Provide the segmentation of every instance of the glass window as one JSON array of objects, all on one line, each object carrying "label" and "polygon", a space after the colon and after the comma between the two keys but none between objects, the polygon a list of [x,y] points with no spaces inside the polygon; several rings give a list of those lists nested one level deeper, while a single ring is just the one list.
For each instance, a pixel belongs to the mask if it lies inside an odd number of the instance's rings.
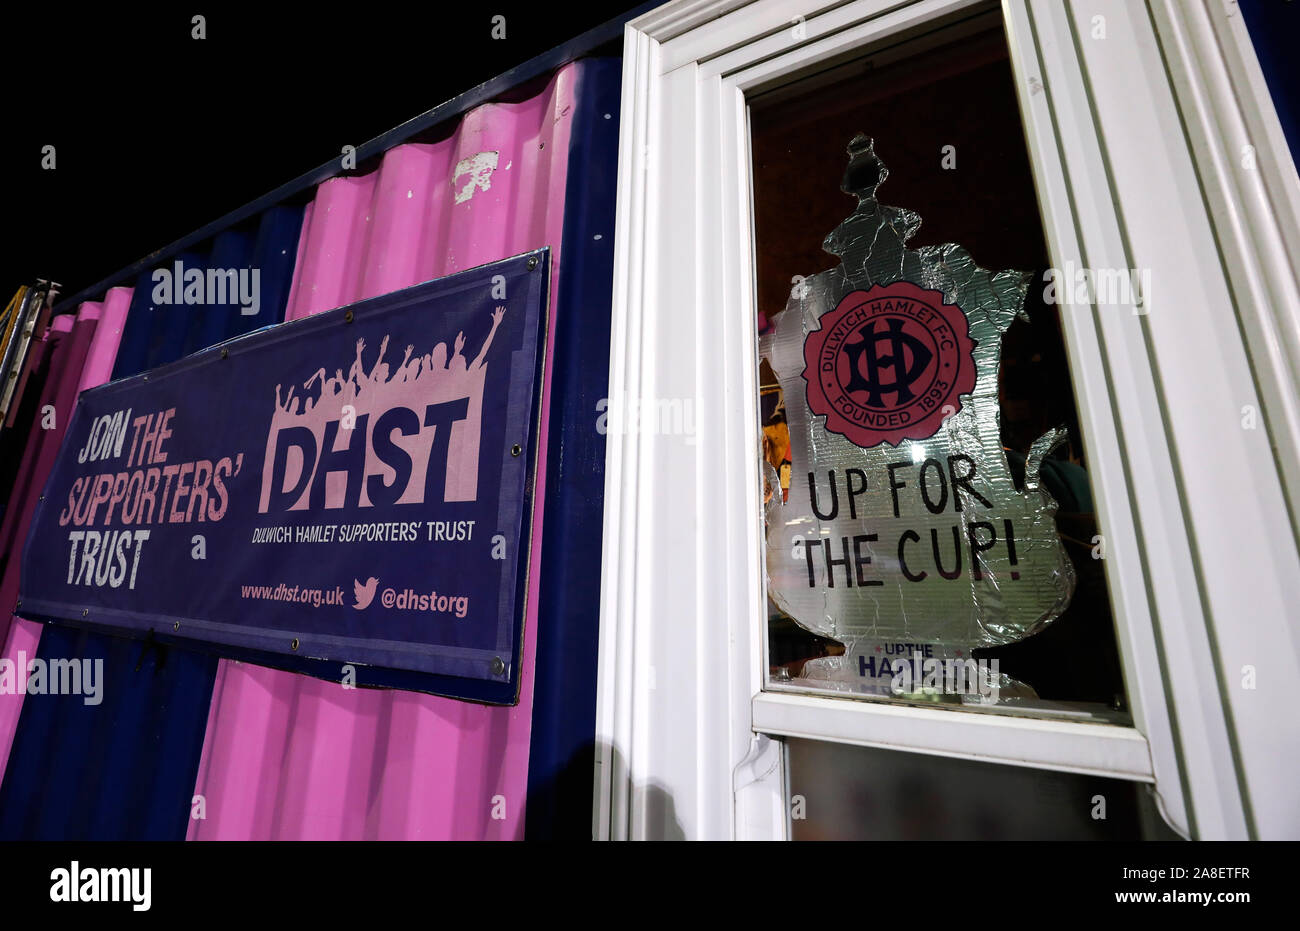
[{"label": "glass window", "polygon": [[796,840],[1180,840],[1162,821],[1148,785],[1115,779],[792,738],[788,742],[792,838]]},{"label": "glass window", "polygon": [[1047,254],[1000,17],[993,11],[750,97],[768,594],[768,688],[1129,724],[1101,541],[1062,331],[1062,314],[1090,310],[1056,305],[1047,279]]}]

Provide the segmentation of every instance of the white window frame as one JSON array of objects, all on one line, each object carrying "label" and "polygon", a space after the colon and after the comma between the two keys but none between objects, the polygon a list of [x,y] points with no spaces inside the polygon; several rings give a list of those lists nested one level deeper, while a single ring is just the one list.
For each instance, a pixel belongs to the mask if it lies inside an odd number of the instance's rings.
[{"label": "white window frame", "polygon": [[[1300,822],[1293,772],[1300,759],[1300,716],[1287,711],[1300,670],[1291,614],[1300,602],[1300,555],[1289,504],[1300,490],[1285,457],[1300,446],[1295,290],[1296,201],[1279,194],[1296,175],[1239,24],[1225,26],[1223,2],[1004,0],[1002,11],[1050,257],[1056,267],[1150,268],[1154,287],[1146,315],[1115,307],[1067,311],[1062,315],[1104,548],[1133,727],[959,712],[765,690],[763,545],[747,90],[771,86],[813,63],[978,4],[981,0],[679,0],[635,20],[626,27],[610,380],[611,404],[681,405],[694,432],[672,434],[641,417],[636,429],[609,431],[593,831],[599,838],[785,838],[789,827],[781,736],[795,736],[1150,782],[1165,820],[1186,837],[1283,837]],[[1245,175],[1215,151],[1215,134],[1235,120],[1254,130],[1258,169]],[[1260,430],[1241,428],[1247,405],[1264,415]],[[1232,34],[1236,43],[1206,41],[1206,28]],[[1241,688],[1245,666],[1255,667],[1255,688]],[[1104,16],[1105,40],[1092,39],[1096,16]]]}]

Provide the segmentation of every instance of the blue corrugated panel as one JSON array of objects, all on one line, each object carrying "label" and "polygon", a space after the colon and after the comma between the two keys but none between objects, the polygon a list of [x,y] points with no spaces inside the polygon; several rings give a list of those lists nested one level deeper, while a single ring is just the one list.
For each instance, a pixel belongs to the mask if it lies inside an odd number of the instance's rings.
[{"label": "blue corrugated panel", "polygon": [[604,490],[605,436],[597,427],[608,386],[621,59],[592,61],[580,90],[568,171],[570,180],[566,197],[560,285],[561,300],[555,334],[545,522],[526,819],[526,837],[590,839]]}]

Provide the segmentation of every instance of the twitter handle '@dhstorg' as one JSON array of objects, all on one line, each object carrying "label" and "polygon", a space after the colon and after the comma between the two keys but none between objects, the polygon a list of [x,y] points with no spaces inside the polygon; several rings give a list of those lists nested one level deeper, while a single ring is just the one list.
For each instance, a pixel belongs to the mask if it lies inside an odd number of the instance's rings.
[{"label": "twitter handle '@dhstorg'", "polygon": [[452,613],[458,618],[463,618],[468,614],[470,602],[469,596],[440,594],[436,590],[425,593],[408,588],[400,592],[386,587],[380,595],[380,603],[384,608],[435,613]]}]

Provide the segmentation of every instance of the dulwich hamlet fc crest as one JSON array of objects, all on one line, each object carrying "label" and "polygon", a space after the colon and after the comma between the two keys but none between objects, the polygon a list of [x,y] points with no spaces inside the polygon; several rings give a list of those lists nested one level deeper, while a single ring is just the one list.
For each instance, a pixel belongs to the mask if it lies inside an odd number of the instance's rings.
[{"label": "dulwich hamlet fc crest", "polygon": [[826,429],[864,448],[911,439],[923,440],[938,432],[944,418],[958,411],[960,394],[968,394],[975,386],[975,369],[967,319],[959,308],[944,303],[942,294],[905,282],[849,292],[820,322],[822,327],[808,335],[804,347],[808,405],[814,414],[826,416]]},{"label": "dulwich hamlet fc crest", "polygon": [[[1031,275],[1020,271],[987,271],[959,244],[907,248],[920,216],[907,209],[880,204],[875,193],[889,173],[865,136],[853,138],[842,189],[857,199],[856,207],[824,241],[825,250],[841,258],[838,266],[800,280],[760,341],[760,352],[778,383],[789,440],[788,495],[771,495],[766,506],[768,595],[779,610],[810,632],[844,643],[845,652],[805,663],[802,676],[832,680],[834,687],[861,690],[886,653],[917,648],[930,657],[968,657],[973,649],[1017,642],[1041,630],[1065,610],[1074,592],[1074,572],[1056,530],[1056,503],[1039,479],[1044,458],[1067,437],[1059,426],[1041,435],[1027,450],[1015,450],[1015,476],[1001,434],[998,377],[1003,335],[1018,319],[1027,319],[1023,309]],[[769,487],[777,487],[782,463],[766,460]]]}]

